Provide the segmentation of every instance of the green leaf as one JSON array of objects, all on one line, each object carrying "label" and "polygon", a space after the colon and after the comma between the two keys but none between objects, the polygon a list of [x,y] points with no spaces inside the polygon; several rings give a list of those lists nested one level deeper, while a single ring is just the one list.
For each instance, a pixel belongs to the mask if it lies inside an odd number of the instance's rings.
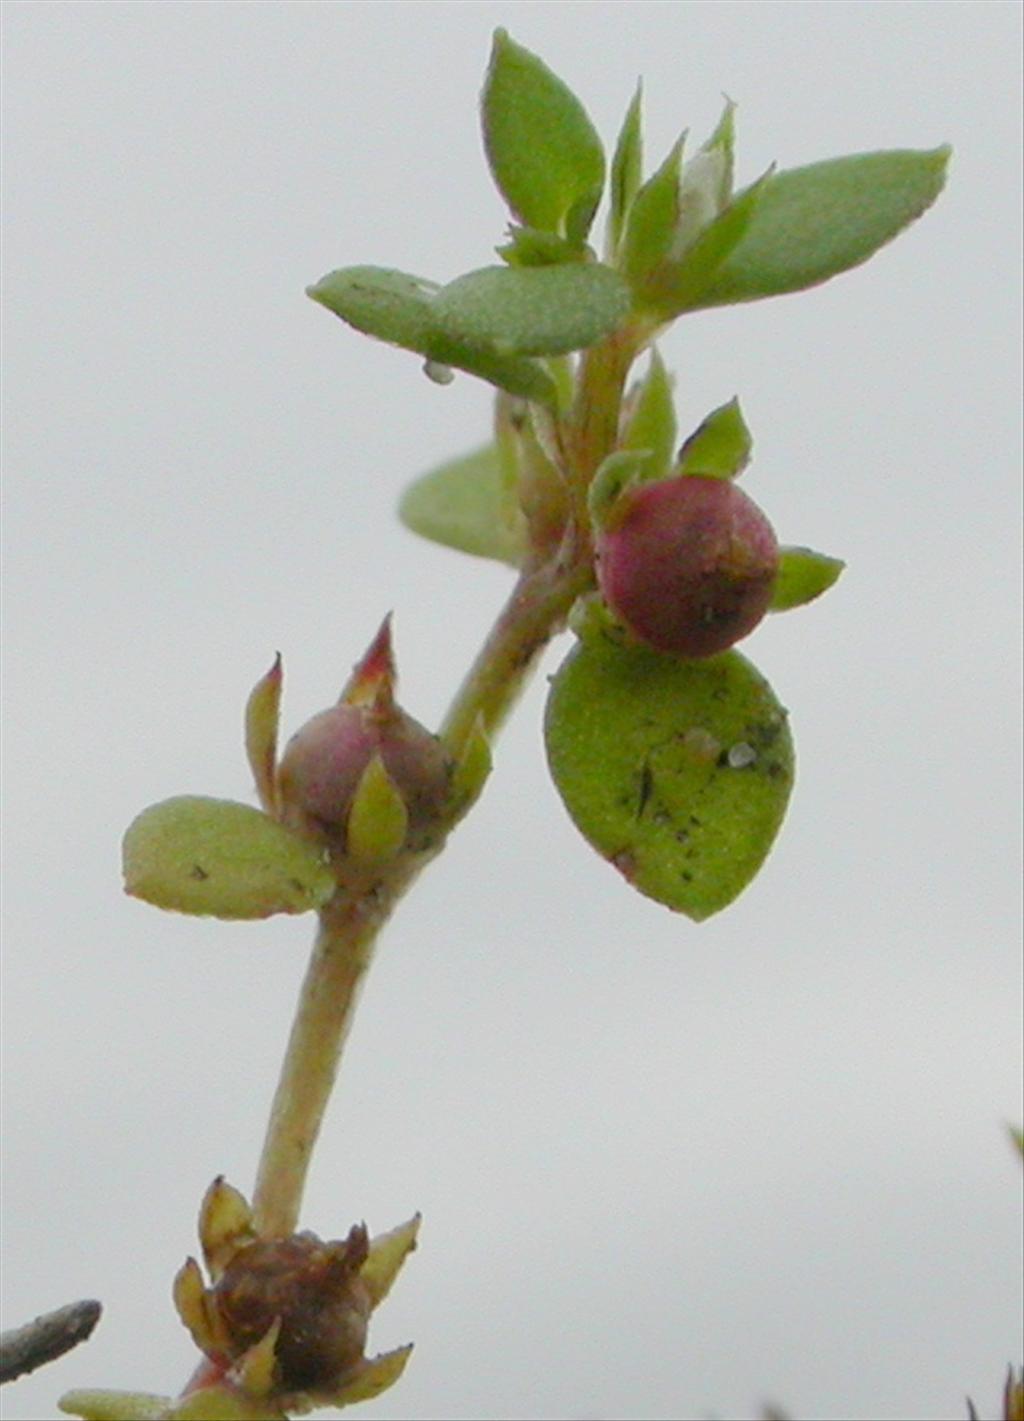
[{"label": "green leaf", "polygon": [[932,205],[944,185],[949,147],[926,151],[902,150],[851,155],[776,174],[769,182],[753,221],[692,305],[706,307],[747,301],[807,288],[862,263]]},{"label": "green leaf", "polygon": [[748,464],[751,456],[752,442],[749,430],[744,421],[737,397],[710,413],[696,430],[682,445],[677,462],[676,472],[681,475],[692,475],[709,478],[733,479],[739,475]]},{"label": "green leaf", "polygon": [[580,240],[584,239],[603,190],[605,163],[601,142],[580,102],[562,80],[556,77],[538,57],[514,42],[502,28],[495,32],[491,58],[482,96],[482,118],[485,149],[494,181],[514,214],[526,225]]},{"label": "green leaf", "polygon": [[633,285],[642,285],[664,260],[671,248],[679,213],[679,183],[683,148],[686,136],[685,132],[677,141],[659,168],[637,192],[629,211],[620,250],[620,267]]},{"label": "green leaf", "polygon": [[782,822],[793,779],[793,752],[785,714],[769,686],[752,665],[734,650],[700,662],[678,660],[596,635],[580,643],[554,677],[547,706],[545,733],[550,770],[571,818],[590,843],[642,893],[699,922],[732,902],[759,870]]},{"label": "green leaf", "polygon": [[421,476],[406,490],[399,504],[399,517],[408,528],[431,541],[469,553],[518,566],[524,550],[524,533],[521,515],[507,487],[495,445],[489,444],[463,457],[446,463]]},{"label": "green leaf", "polygon": [[659,321],[669,320],[702,304],[701,298],[706,291],[715,273],[742,238],[753,219],[771,175],[770,170],[749,187],[737,195],[729,205],[697,235],[682,255],[663,263],[651,272],[638,293],[639,305],[648,308]]},{"label": "green leaf", "polygon": [[780,548],[780,561],[769,610],[784,611],[810,602],[829,589],[838,579],[845,567],[845,562],[804,547],[787,546]]},{"label": "green leaf", "polygon": [[608,220],[607,251],[610,260],[617,253],[630,208],[642,181],[642,87],[639,81],[619,134],[611,165],[610,184],[610,211]]},{"label": "green leaf", "polygon": [[511,393],[553,406],[557,393],[552,379],[538,362],[486,348],[476,348],[445,330],[436,319],[436,298],[442,289],[435,283],[395,270],[366,266],[337,269],[306,290],[310,297],[359,331],[423,355],[436,379],[444,367],[457,367]]},{"label": "green leaf", "polygon": [[123,840],[123,868],[126,892],[159,907],[196,915],[211,915],[228,919],[259,919],[278,913],[301,913],[320,907],[332,894],[336,885],[319,851],[254,807],[235,802],[196,796],[181,796],[150,806],[131,823]]},{"label": "green leaf", "polygon": [[645,480],[660,478],[666,473],[672,461],[677,431],[673,402],[671,380],[656,349],[652,348],[648,372],[640,387],[627,423],[621,447],[626,450],[650,450],[652,458],[642,475]]},{"label": "green leaf", "polygon": [[501,355],[533,356],[562,354],[587,347],[613,331],[628,311],[631,294],[620,276],[610,268],[596,263],[521,267],[490,267],[466,274],[440,290],[434,302],[434,317],[441,330],[460,345],[492,350]]}]

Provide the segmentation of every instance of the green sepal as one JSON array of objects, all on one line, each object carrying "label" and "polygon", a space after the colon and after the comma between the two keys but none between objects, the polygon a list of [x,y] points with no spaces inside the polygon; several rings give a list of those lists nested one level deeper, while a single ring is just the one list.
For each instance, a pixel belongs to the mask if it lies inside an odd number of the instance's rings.
[{"label": "green sepal", "polygon": [[250,805],[199,796],[181,796],[158,803],[143,811],[128,828],[123,841],[123,869],[126,892],[156,906],[185,913],[229,919],[257,919],[280,913],[301,913],[318,908],[329,899],[336,886],[319,850]]},{"label": "green sepal", "polygon": [[701,308],[747,301],[808,288],[862,263],[932,205],[943,188],[950,151],[946,146],[931,150],[896,150],[846,156],[774,174],[746,231],[701,290],[690,297],[689,306]]},{"label": "green sepal", "polygon": [[555,405],[556,386],[541,364],[523,357],[473,345],[457,339],[436,320],[436,300],[442,289],[437,284],[395,270],[366,266],[337,269],[307,289],[307,295],[359,331],[425,356],[429,374],[439,383],[447,383],[443,372],[446,367],[459,368],[509,392],[544,404]]},{"label": "green sepal", "polygon": [[368,762],[359,780],[351,805],[346,825],[345,844],[346,855],[360,865],[367,866],[385,863],[396,856],[404,844],[408,828],[408,811],[400,791],[387,770],[379,753],[375,753]]},{"label": "green sepal", "polygon": [[476,801],[492,769],[492,751],[483,723],[482,717],[478,717],[457,758],[453,772],[451,788],[451,806],[453,814],[461,815]]},{"label": "green sepal", "polygon": [[575,242],[585,239],[604,185],[605,160],[601,142],[584,108],[569,88],[535,55],[513,41],[504,29],[497,29],[481,101],[484,146],[494,182],[516,217],[526,225],[562,235]]},{"label": "green sepal", "polygon": [[606,254],[613,261],[619,248],[629,210],[642,182],[642,85],[639,81],[626,113],[616,144],[610,170],[610,207],[606,240]]},{"label": "green sepal", "polygon": [[618,273],[598,263],[575,264],[522,267],[495,266],[468,273],[443,288],[434,300],[434,317],[440,330],[459,344],[515,356],[539,356],[558,355],[585,348],[613,331],[629,310],[630,292]]},{"label": "green sepal", "polygon": [[583,244],[576,244],[557,234],[529,227],[512,225],[508,230],[510,239],[506,244],[495,249],[497,253],[507,265],[515,267],[547,266],[585,261],[590,250]]},{"label": "green sepal", "polygon": [[651,460],[644,472],[644,479],[658,479],[667,472],[671,463],[677,435],[677,427],[672,394],[672,381],[657,350],[652,347],[648,371],[636,394],[634,403],[628,417],[622,444],[624,450],[650,450]]},{"label": "green sepal", "polygon": [[504,473],[496,446],[492,443],[425,473],[407,488],[398,505],[399,518],[411,530],[429,540],[464,552],[518,566],[525,550],[525,533],[523,519]]},{"label": "green sepal", "polygon": [[676,142],[659,168],[638,190],[629,209],[619,251],[619,267],[635,287],[644,287],[652,272],[656,271],[671,250],[679,213],[679,189],[682,154],[686,136],[685,132]]},{"label": "green sepal", "polygon": [[743,418],[738,399],[734,399],[712,411],[682,445],[677,459],[675,472],[679,474],[730,480],[738,476],[748,464],[751,456],[752,442],[750,432]]},{"label": "green sepal", "polygon": [[780,548],[779,566],[769,607],[769,611],[784,611],[806,604],[820,596],[836,582],[845,568],[843,561],[804,547],[785,546]]},{"label": "green sepal", "polygon": [[769,851],[784,815],[793,779],[793,751],[785,714],[764,678],[735,650],[701,661],[686,661],[625,645],[599,633],[580,642],[553,678],[546,712],[545,733],[550,773],[572,819],[589,842],[643,894],[699,922],[731,903],[757,873]]},{"label": "green sepal", "polygon": [[254,687],[247,701],[244,719],[244,740],[247,757],[261,805],[266,812],[273,815],[277,809],[276,765],[279,716],[283,676],[281,656],[278,652],[270,669]]},{"label": "green sepal", "polygon": [[617,514],[623,494],[638,483],[647,481],[647,470],[651,467],[654,456],[651,449],[617,450],[604,459],[595,474],[588,489],[588,505],[591,521],[595,528],[605,531],[611,530],[619,520]]},{"label": "green sepal", "polygon": [[714,274],[739,242],[752,221],[772,175],[770,170],[737,195],[695,238],[685,251],[652,271],[637,294],[638,304],[660,322],[673,319],[684,312],[699,306]]}]

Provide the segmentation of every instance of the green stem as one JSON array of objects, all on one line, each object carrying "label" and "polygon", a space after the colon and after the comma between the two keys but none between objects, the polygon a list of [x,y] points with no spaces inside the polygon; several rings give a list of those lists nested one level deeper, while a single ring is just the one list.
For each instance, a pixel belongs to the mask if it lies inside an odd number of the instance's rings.
[{"label": "green stem", "polygon": [[[343,889],[321,914],[319,931],[302,989],[263,1148],[253,1200],[256,1227],[262,1237],[284,1237],[296,1228],[308,1168],[378,932],[421,868],[443,847],[443,838],[427,854],[403,855],[363,891]],[[450,707],[440,735],[455,760],[479,725],[490,738],[496,734],[527,682],[544,647],[562,627],[575,600],[593,584],[592,556],[584,512],[581,505],[556,556],[526,567]],[[588,351],[581,363],[577,400],[567,423],[568,474],[578,502],[597,467],[616,442],[622,388],[637,345],[626,334]]]},{"label": "green stem", "polygon": [[359,989],[371,958],[373,943],[381,921],[379,914],[367,912],[366,900],[329,905],[321,914],[319,929],[302,989],[273,1105],[252,1200],[256,1228],[261,1236],[269,1238],[288,1236],[296,1227],[308,1168],[358,998]]}]

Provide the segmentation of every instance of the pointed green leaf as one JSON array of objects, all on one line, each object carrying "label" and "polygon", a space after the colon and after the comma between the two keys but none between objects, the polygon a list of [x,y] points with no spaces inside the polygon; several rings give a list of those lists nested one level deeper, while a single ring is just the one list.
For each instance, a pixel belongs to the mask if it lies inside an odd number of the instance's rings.
[{"label": "pointed green leaf", "polygon": [[804,547],[786,546],[780,549],[779,568],[774,586],[769,611],[783,611],[808,603],[829,589],[838,579],[845,567],[844,562]]},{"label": "pointed green leaf", "polygon": [[465,552],[519,566],[524,549],[524,534],[522,517],[507,489],[495,445],[489,444],[461,458],[444,464],[420,477],[406,490],[399,504],[399,517],[409,529],[430,540]]},{"label": "pointed green leaf", "polygon": [[671,380],[656,349],[652,348],[648,372],[639,390],[635,405],[628,419],[622,447],[629,450],[650,450],[652,459],[641,476],[645,479],[658,479],[666,473],[672,461],[677,432]]},{"label": "pointed green leaf", "polygon": [[794,757],[785,714],[768,685],[752,665],[734,650],[703,661],[680,661],[598,635],[581,642],[554,676],[548,701],[545,729],[549,766],[568,812],[581,832],[640,892],[699,922],[733,901],[759,870],[781,825],[792,783]]},{"label": "pointed green leaf", "polygon": [[642,87],[639,81],[619,134],[611,166],[610,183],[610,209],[608,221],[607,250],[610,259],[614,257],[619,247],[628,213],[642,181]]},{"label": "pointed green leaf", "polygon": [[123,840],[123,868],[126,892],[157,906],[194,915],[211,915],[228,919],[258,919],[278,913],[302,913],[319,907],[330,897],[336,885],[318,850],[261,812],[241,803],[197,796],[181,796],[148,807],[129,827]]},{"label": "pointed green leaf", "polygon": [[751,436],[743,418],[738,400],[734,398],[710,413],[696,430],[684,443],[679,453],[676,472],[681,475],[692,475],[709,478],[733,479],[738,476],[749,463],[752,446]]},{"label": "pointed green leaf", "polygon": [[482,97],[482,123],[486,154],[496,184],[514,214],[527,225],[579,240],[584,240],[603,188],[605,163],[602,145],[582,105],[572,92],[539,58],[513,41],[503,29],[497,29]]},{"label": "pointed green leaf", "polygon": [[671,249],[679,213],[679,186],[682,155],[685,137],[683,133],[658,169],[637,192],[630,208],[621,245],[619,264],[624,273],[634,285],[643,284],[663,261]]},{"label": "pointed green leaf", "polygon": [[435,299],[434,314],[441,331],[460,344],[517,356],[557,355],[584,348],[613,331],[628,311],[631,296],[621,277],[610,268],[596,263],[523,267],[489,267],[461,276],[440,291]]},{"label": "pointed green leaf", "polygon": [[725,209],[697,235],[691,244],[682,254],[664,262],[649,275],[638,292],[638,301],[660,321],[671,319],[699,305],[715,273],[742,238],[754,217],[771,175],[770,169],[752,185],[737,195]]},{"label": "pointed green leaf", "polygon": [[553,405],[556,397],[554,382],[538,362],[497,351],[492,347],[478,348],[446,331],[436,319],[436,297],[441,288],[427,280],[385,268],[361,266],[335,270],[307,289],[308,296],[360,331],[425,356],[428,373],[439,383],[448,383],[443,373],[446,367],[456,367],[522,397]]},{"label": "pointed green leaf", "polygon": [[770,181],[751,224],[693,304],[705,307],[746,301],[811,287],[863,262],[933,204],[944,184],[950,148],[942,147],[931,151],[899,150],[847,156],[776,174]]}]

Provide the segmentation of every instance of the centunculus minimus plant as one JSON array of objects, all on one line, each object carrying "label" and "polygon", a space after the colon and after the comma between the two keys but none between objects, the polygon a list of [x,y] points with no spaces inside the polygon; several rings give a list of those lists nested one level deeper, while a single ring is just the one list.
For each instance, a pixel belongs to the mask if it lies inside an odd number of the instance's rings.
[{"label": "centunculus minimus plant", "polygon": [[284,670],[277,656],[247,696],[244,740],[258,805],[189,794],[145,808],[125,833],[122,868],[128,893],[166,910],[234,920],[308,912],[317,927],[254,1182],[246,1193],[217,1175],[199,1205],[199,1259],[187,1256],[171,1286],[175,1305],[198,1350],[195,1371],[168,1395],[121,1391],[70,1392],[59,1404],[82,1418],[278,1418],[370,1399],[399,1381],[412,1347],[369,1347],[370,1321],[418,1240],[419,1216],[377,1232],[343,1218],[332,1240],[299,1229],[304,1184],[352,1014],[381,929],[411,883],[432,862],[485,787],[500,729],[551,639],[566,634],[567,652],[549,687],[544,728],[549,773],[581,837],[639,892],[696,923],[726,908],[757,875],[781,826],[795,777],[790,715],[745,650],[763,617],[796,610],[833,586],[844,566],[837,556],[804,546],[805,528],[777,529],[741,482],[754,442],[736,397],[681,430],[657,339],[689,313],[804,290],[859,265],[927,210],[943,186],[948,150],[871,152],[766,172],[741,186],[734,179],[734,104],[706,138],[681,137],[650,170],[644,166],[639,88],[609,156],[577,96],[535,56],[498,30],[484,85],[480,110],[488,165],[511,218],[495,259],[446,283],[374,265],[340,267],[307,288],[311,299],[354,330],[411,351],[439,386],[464,373],[493,386],[493,424],[481,446],[412,482],[399,504],[406,525],[435,542],[510,565],[513,587],[438,728],[423,726],[400,704],[391,620],[370,628],[338,700],[284,739],[278,729]]}]

